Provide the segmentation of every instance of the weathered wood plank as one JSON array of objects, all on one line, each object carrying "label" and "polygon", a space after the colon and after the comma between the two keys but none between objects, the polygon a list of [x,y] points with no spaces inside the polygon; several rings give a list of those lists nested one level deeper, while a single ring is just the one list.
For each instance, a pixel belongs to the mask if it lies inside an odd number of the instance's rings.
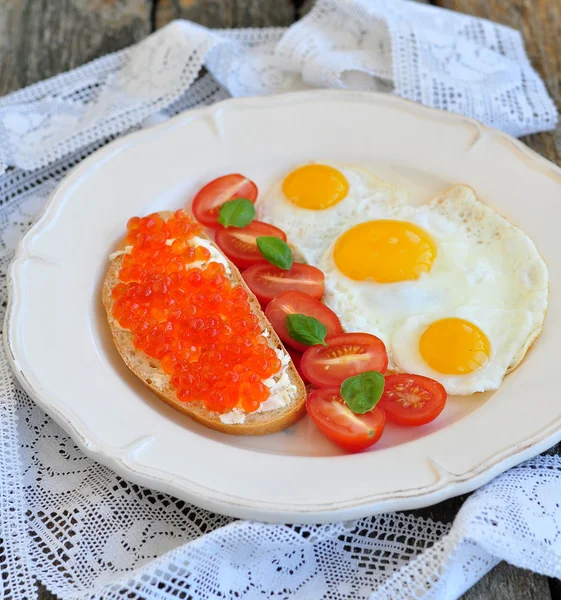
[{"label": "weathered wood plank", "polygon": [[[293,0],[297,8],[298,16],[301,17],[308,13],[312,8],[316,1],[317,0]],[[430,3],[430,0],[414,0],[421,3]]]},{"label": "weathered wood plank", "polygon": [[[438,0],[434,3],[451,9],[482,17],[516,28],[522,32],[528,54],[533,65],[542,77],[557,106],[561,106],[561,55],[559,43],[559,37],[561,30],[561,2],[548,0]],[[525,137],[523,141],[539,153],[554,162],[561,165],[561,124],[554,133],[537,134]]]},{"label": "weathered wood plank", "polygon": [[152,0],[1,0],[0,5],[0,95],[73,68],[100,56],[127,46],[145,37],[150,31]]},{"label": "weathered wood plank", "polygon": [[529,571],[515,568],[504,562],[498,565],[462,596],[462,600],[549,600],[551,596],[547,578],[535,574]]},{"label": "weathered wood plank", "polygon": [[291,24],[295,18],[295,7],[291,0],[158,0],[156,6],[156,27],[159,28],[175,18],[184,18],[211,27],[220,28],[243,27],[284,26]]}]

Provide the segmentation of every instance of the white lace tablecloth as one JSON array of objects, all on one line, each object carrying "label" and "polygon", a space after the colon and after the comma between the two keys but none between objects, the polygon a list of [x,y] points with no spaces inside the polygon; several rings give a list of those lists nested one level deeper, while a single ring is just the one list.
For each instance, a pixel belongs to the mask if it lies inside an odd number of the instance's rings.
[{"label": "white lace tablecloth", "polygon": [[[458,597],[501,559],[552,576],[561,577],[561,459],[543,456],[513,469],[470,497],[451,526],[400,514],[385,514],[352,522],[320,526],[278,526],[238,521],[208,512],[171,497],[131,484],[83,455],[68,436],[27,397],[11,375],[3,348],[0,352],[0,580],[5,600],[34,598],[37,579],[63,599],[263,598],[302,599],[450,599]],[[492,23],[403,0],[321,0],[307,17],[289,29],[211,31],[188,22],[175,22],[133,47],[0,99],[0,302],[6,308],[6,270],[19,240],[61,177],[85,156],[116,137],[193,107],[237,95],[254,95],[314,87],[384,90],[425,104],[466,114],[515,135],[551,129],[557,121],[557,112],[542,83],[529,64],[519,32]],[[195,80],[203,62],[211,74]]]}]

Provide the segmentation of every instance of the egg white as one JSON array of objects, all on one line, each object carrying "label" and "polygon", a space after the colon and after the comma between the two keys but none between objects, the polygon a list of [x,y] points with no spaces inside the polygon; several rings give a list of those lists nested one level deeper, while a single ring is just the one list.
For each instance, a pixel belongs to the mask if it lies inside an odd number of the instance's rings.
[{"label": "egg white", "polygon": [[[335,168],[345,176],[349,185],[347,196],[337,204],[322,210],[312,210],[296,206],[285,197],[282,190],[283,180],[276,182],[266,194],[256,204],[258,218],[282,229],[287,235],[290,242],[300,249],[326,247],[324,241],[332,239],[346,223],[353,223],[360,219],[363,212],[374,205],[406,205],[409,199],[409,193],[392,185],[379,178],[366,169],[357,166],[323,162],[322,164]],[[303,165],[295,165],[295,169]]]},{"label": "egg white", "polygon": [[[397,369],[403,372],[420,374],[439,381],[445,388],[448,394],[465,395],[499,388],[504,377],[510,368],[518,352],[531,332],[532,326],[532,315],[527,309],[502,309],[473,306],[465,306],[460,308],[441,312],[414,316],[406,319],[392,337],[391,346]],[[490,344],[491,353],[487,365],[468,374],[457,375],[442,374],[429,367],[419,352],[419,340],[430,324],[441,319],[453,317],[464,319],[476,325],[486,334]]]},{"label": "egg white", "polygon": [[[323,253],[316,247],[313,251],[296,244],[308,261],[321,269],[326,275],[324,302],[339,315],[344,329],[351,331],[365,331],[378,336],[391,348],[392,337],[405,319],[416,315],[443,314],[450,309],[462,306],[480,306],[499,309],[525,309],[530,312],[533,332],[540,329],[547,309],[548,277],[546,266],[530,238],[495,212],[478,201],[472,189],[466,186],[455,186],[450,192],[424,206],[374,206],[360,221],[375,219],[394,219],[408,221],[419,225],[432,237],[437,247],[437,255],[431,269],[416,280],[382,284],[372,281],[353,281],[338,270],[333,258],[333,249],[336,239],[330,240]],[[390,366],[395,367],[394,352],[390,349]]]},{"label": "egg white", "polygon": [[[411,318],[439,320],[455,310],[474,308],[492,310],[493,322],[484,321],[492,330],[481,327],[489,337],[499,327],[502,332],[513,326],[514,311],[527,312],[529,324],[509,347],[518,363],[541,329],[547,308],[548,292],[548,270],[531,239],[523,232],[477,199],[475,192],[469,186],[457,185],[438,198],[422,206],[409,206],[407,193],[372,176],[365,176],[362,169],[331,164],[345,174],[350,184],[348,197],[329,209],[321,211],[301,209],[288,202],[282,194],[282,181],[275,185],[258,208],[260,218],[284,230],[290,242],[305,261],[321,269],[325,275],[324,301],[339,317],[345,330],[371,333],[381,338],[388,348],[390,368],[403,370],[402,344],[394,344],[394,336]],[[423,228],[436,244],[437,254],[431,269],[416,280],[382,284],[371,280],[355,281],[343,274],[334,263],[333,251],[337,238],[354,225],[377,219],[391,219],[411,222]],[[498,373],[505,373],[502,354],[497,354],[501,366],[489,376],[478,373],[469,376],[458,376],[467,383],[450,382],[449,393],[468,393],[496,388]],[[419,367],[412,372],[422,372]]]}]

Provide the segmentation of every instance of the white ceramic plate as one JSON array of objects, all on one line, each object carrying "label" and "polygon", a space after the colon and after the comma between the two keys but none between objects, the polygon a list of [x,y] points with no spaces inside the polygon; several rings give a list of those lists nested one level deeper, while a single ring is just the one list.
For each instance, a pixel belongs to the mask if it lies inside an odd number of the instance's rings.
[{"label": "white ceramic plate", "polygon": [[[515,140],[463,117],[432,110],[388,95],[319,91],[255,99],[236,99],[186,113],[167,122],[112,143],[82,162],[58,187],[41,217],[22,241],[11,269],[11,295],[5,341],[16,375],[28,392],[77,442],[87,454],[130,480],[167,492],[211,510],[241,517],[272,521],[317,522],[354,518],[380,511],[421,507],[476,488],[507,468],[551,446],[561,438],[561,403],[559,397],[561,242],[561,171]],[[110,253],[116,246],[129,216],[182,206],[204,182],[227,172],[243,172],[264,189],[294,165],[311,160],[345,161],[366,166],[392,182],[409,187],[415,202],[425,201],[457,182],[473,185],[482,200],[523,228],[534,240],[549,266],[551,279],[550,308],[544,331],[519,369],[508,377],[498,392],[450,399],[444,412],[434,423],[419,429],[388,428],[381,442],[372,450],[358,455],[343,455],[317,432],[307,418],[285,432],[259,438],[227,436],[202,427],[158,400],[125,368],[112,344],[100,303],[100,288]]]}]

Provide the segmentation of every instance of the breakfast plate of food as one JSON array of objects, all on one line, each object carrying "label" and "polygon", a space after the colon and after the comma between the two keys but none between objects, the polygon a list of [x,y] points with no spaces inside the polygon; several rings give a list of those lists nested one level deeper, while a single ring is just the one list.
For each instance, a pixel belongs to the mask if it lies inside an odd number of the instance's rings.
[{"label": "breakfast plate of food", "polygon": [[234,99],[191,111],[113,142],[83,161],[56,189],[39,219],[23,238],[10,271],[10,296],[4,340],[12,366],[23,387],[75,440],[87,454],[132,481],[170,493],[208,509],[239,517],[278,522],[329,522],[390,510],[417,508],[475,489],[509,467],[561,440],[561,413],[555,369],[561,346],[559,337],[561,240],[556,228],[561,220],[561,171],[514,139],[464,117],[437,111],[385,94],[315,91],[260,98]]}]

